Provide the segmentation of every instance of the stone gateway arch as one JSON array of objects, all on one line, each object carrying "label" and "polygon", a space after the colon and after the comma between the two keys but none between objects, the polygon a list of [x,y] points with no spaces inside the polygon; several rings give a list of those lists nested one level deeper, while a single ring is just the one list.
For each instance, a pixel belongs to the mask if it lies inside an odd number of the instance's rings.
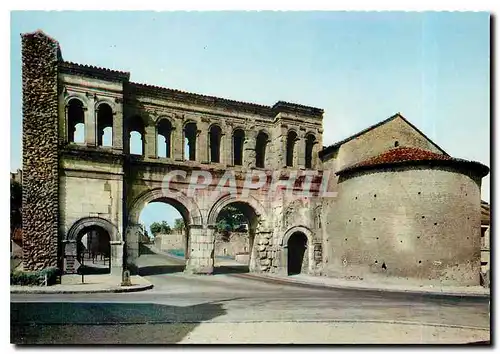
[{"label": "stone gateway arch", "polygon": [[[331,146],[323,147],[323,109],[280,101],[270,107],[131,82],[129,73],[69,62],[63,59],[58,42],[40,31],[22,35],[23,126],[23,264],[26,271],[58,266],[67,274],[74,273],[79,241],[84,233],[93,232],[109,242],[110,272],[119,274],[126,268],[133,271],[139,254],[139,214],[149,202],[168,202],[180,212],[186,226],[185,254],[187,273],[213,274],[215,227],[219,213],[228,205],[237,206],[249,220],[249,268],[251,272],[305,273],[321,275],[366,277],[370,274],[445,281],[455,284],[478,284],[480,264],[480,189],[482,177],[488,173],[488,168],[478,163],[453,158],[399,114]],[[306,185],[313,193],[308,196],[271,192],[291,180],[295,182],[290,188],[300,190]],[[210,180],[193,194],[189,176],[210,174]],[[266,184],[244,189],[249,173],[263,173]],[[232,178],[230,185],[238,194],[220,188],[229,174]],[[171,178],[165,189],[165,178],[181,171],[189,178]],[[339,197],[324,197],[321,191],[328,191]]]}]

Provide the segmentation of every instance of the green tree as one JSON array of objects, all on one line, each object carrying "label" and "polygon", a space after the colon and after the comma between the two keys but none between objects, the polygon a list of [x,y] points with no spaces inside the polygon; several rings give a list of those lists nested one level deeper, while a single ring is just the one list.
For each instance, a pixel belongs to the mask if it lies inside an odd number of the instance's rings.
[{"label": "green tree", "polygon": [[10,197],[11,205],[10,218],[11,232],[11,236],[13,235],[15,228],[22,228],[22,188],[21,184],[17,181],[11,180],[10,189],[11,187],[11,199]]},{"label": "green tree", "polygon": [[179,219],[175,219],[174,224],[174,225],[173,229],[178,233],[182,232],[182,231],[184,228],[184,222],[182,218],[177,218]]},{"label": "green tree", "polygon": [[218,216],[217,221],[217,227],[219,231],[223,231],[228,232],[232,231],[242,224],[247,222],[247,218],[238,208],[231,205],[228,205],[222,209]]},{"label": "green tree", "polygon": [[171,234],[172,232],[171,228],[166,220],[161,222],[154,222],[150,225],[150,229],[151,233],[155,236],[158,234]]}]

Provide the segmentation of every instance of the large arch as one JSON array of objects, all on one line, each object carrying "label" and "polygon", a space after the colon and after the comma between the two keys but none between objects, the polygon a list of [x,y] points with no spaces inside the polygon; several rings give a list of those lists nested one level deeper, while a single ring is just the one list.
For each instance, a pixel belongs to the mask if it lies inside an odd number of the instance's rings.
[{"label": "large arch", "polygon": [[139,225],[139,221],[140,213],[147,204],[154,202],[164,202],[174,207],[181,215],[184,221],[185,229],[185,234],[184,245],[185,251],[184,255],[186,267],[189,263],[191,255],[191,238],[192,228],[201,228],[203,223],[201,212],[198,206],[194,200],[186,196],[183,192],[170,188],[168,191],[161,188],[155,188],[146,191],[139,195],[134,201],[129,208],[126,226],[127,262],[127,266],[134,272],[138,270],[136,260],[139,256],[139,239],[137,236],[137,229]]},{"label": "large arch", "polygon": [[166,190],[162,188],[154,188],[141,193],[134,201],[131,205],[128,211],[128,223],[138,223],[140,214],[145,205],[152,202],[163,201],[173,205],[174,207],[182,209],[181,214],[185,212],[187,219],[188,225],[202,225],[203,221],[201,212],[198,206],[194,200],[186,196],[183,192],[173,188]]},{"label": "large arch", "polygon": [[289,252],[288,248],[289,242],[292,236],[298,234],[302,234],[306,237],[307,241],[306,248],[306,252],[304,255],[307,259],[308,272],[312,272],[313,267],[314,253],[314,235],[311,229],[303,225],[297,225],[289,228],[283,235],[280,242],[281,247],[280,268],[280,272],[284,274],[288,274],[288,270],[289,266],[288,262],[289,256]]},{"label": "large arch", "polygon": [[[207,221],[208,228],[212,234],[212,242],[215,249],[215,234],[217,219],[220,213],[226,206],[231,205],[236,207],[244,214],[248,221],[248,254],[248,270],[252,272],[258,270],[258,253],[257,246],[259,242],[261,233],[265,232],[266,224],[266,211],[262,204],[257,199],[252,196],[244,197],[236,197],[228,193],[219,198],[212,206],[208,214]],[[215,255],[212,251],[212,262],[215,267]]]}]

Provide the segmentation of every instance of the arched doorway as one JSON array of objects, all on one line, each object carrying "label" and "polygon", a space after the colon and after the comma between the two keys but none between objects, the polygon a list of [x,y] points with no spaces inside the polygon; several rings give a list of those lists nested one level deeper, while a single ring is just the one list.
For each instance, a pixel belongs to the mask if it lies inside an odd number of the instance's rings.
[{"label": "arched doorway", "polygon": [[80,264],[79,272],[85,274],[107,274],[111,272],[111,262],[110,235],[103,227],[96,225],[92,225],[82,229],[77,236],[77,259]]},{"label": "arched doorway", "polygon": [[[150,273],[150,275],[183,271],[191,256],[190,237],[192,227],[200,227],[202,224],[201,214],[199,208],[193,200],[174,188],[166,189],[156,188],[145,192],[135,199],[129,209],[128,220],[126,228],[126,262],[128,269],[134,272]],[[183,254],[177,254],[172,257],[166,252],[161,252],[155,247],[155,253],[162,256],[156,258],[154,264],[150,264],[144,260],[151,257],[141,257],[139,242],[142,234],[141,213],[147,205],[154,204],[167,204],[175,209],[182,220],[182,222],[177,231],[182,233],[182,248],[178,246],[177,250],[181,250]],[[174,217],[173,225],[169,225],[171,229],[175,228],[175,219],[179,219]],[[145,269],[145,267],[155,267]]]},{"label": "arched doorway", "polygon": [[253,250],[256,231],[258,223],[258,217],[254,209],[245,202],[235,201],[225,205],[219,212],[217,216],[214,238],[214,251],[213,255],[214,273],[223,273],[233,271],[237,269],[241,272],[248,272],[251,264],[254,260],[255,256],[252,251]]},{"label": "arched doorway", "polygon": [[287,253],[287,274],[292,275],[299,274],[303,272],[303,270],[307,270],[308,263],[308,259],[306,251],[307,249],[307,237],[303,232],[297,231],[292,234],[288,240],[287,245],[288,252]]}]

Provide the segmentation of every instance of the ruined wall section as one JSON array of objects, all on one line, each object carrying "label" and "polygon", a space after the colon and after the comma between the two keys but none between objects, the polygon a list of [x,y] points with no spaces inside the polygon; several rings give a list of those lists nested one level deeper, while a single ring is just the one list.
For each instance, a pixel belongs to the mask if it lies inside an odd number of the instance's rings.
[{"label": "ruined wall section", "polygon": [[59,47],[57,42],[39,31],[22,35],[22,73],[23,95],[23,198],[22,202],[23,236],[23,265],[25,270],[36,270],[58,265],[58,65]]}]

